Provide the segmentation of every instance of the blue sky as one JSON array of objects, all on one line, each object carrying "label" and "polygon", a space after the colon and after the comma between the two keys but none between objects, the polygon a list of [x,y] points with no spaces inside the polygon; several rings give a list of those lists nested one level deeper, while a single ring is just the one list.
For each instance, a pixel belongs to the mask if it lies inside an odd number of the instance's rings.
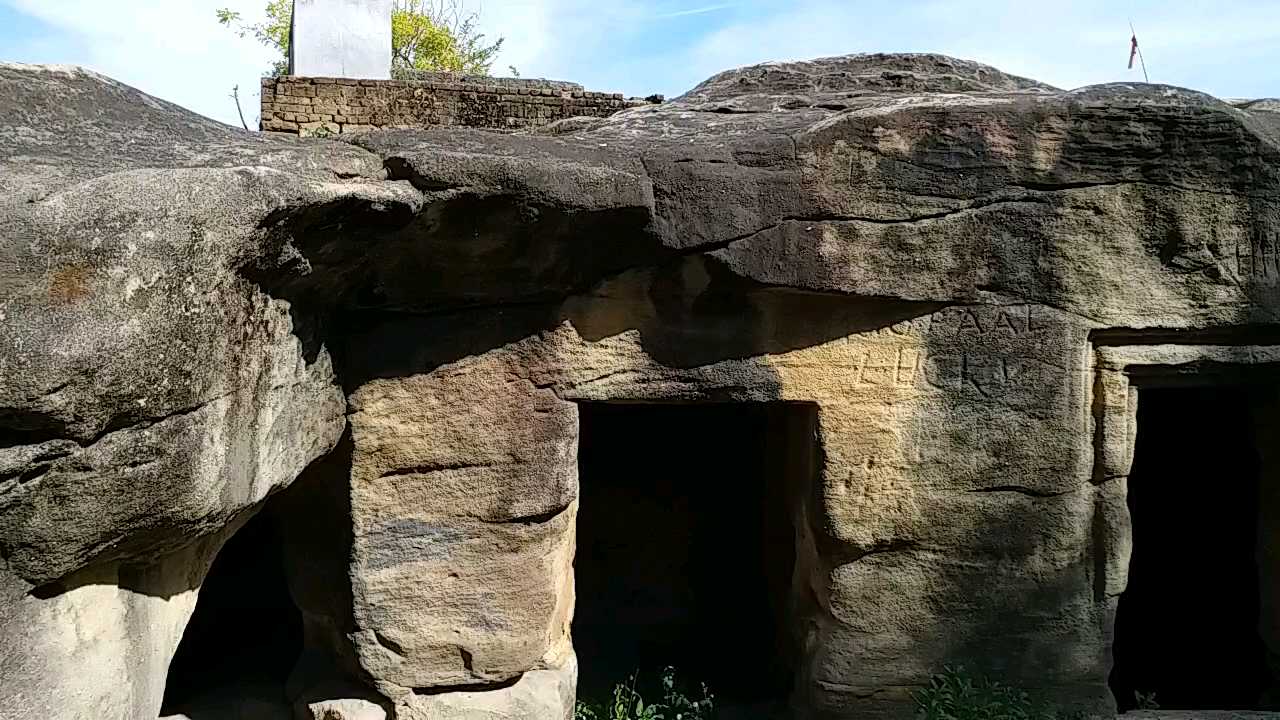
[{"label": "blue sky", "polygon": [[[896,2],[837,0],[469,0],[488,35],[505,37],[504,51],[493,71],[501,75],[512,64],[524,75],[578,81],[594,89],[641,95],[660,93],[673,97],[719,70],[762,61],[875,51],[934,51],[977,60],[1063,87],[1141,79],[1140,73],[1126,70],[1130,18],[1135,22],[1152,81],[1187,86],[1223,97],[1280,96],[1280,0],[1059,0],[1049,3],[1026,0],[900,0]],[[224,122],[237,122],[230,89],[239,84],[250,124],[256,116],[258,76],[272,61],[269,52],[215,24],[214,9],[228,6],[253,19],[261,16],[263,0],[0,0],[0,61],[82,64]]]}]

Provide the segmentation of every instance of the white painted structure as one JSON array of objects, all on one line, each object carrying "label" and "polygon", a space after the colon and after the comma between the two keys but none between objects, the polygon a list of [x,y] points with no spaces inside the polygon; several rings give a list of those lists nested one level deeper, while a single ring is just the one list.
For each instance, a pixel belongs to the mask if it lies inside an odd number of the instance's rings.
[{"label": "white painted structure", "polygon": [[290,50],[290,74],[313,77],[336,77],[366,79],[391,79],[391,24],[392,0],[294,0]]}]

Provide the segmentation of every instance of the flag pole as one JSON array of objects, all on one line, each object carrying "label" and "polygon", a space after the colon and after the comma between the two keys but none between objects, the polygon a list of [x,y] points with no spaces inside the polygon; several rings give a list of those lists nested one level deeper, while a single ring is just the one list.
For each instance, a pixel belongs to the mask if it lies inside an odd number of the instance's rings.
[{"label": "flag pole", "polygon": [[1145,64],[1145,60],[1142,54],[1141,48],[1136,39],[1136,31],[1131,20],[1130,19],[1131,36],[1133,39],[1133,47],[1138,57],[1144,77],[1144,82],[1149,84],[1150,82]]}]

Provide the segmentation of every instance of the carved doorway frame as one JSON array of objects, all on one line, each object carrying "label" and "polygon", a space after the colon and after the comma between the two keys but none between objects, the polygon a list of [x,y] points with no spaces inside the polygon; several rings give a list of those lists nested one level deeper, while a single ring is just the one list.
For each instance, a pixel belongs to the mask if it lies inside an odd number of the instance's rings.
[{"label": "carved doorway frame", "polygon": [[[1269,396],[1261,395],[1259,400],[1268,404],[1264,422],[1280,434],[1280,344],[1245,344],[1172,342],[1178,335],[1163,333],[1148,339],[1139,334],[1129,332],[1113,335],[1098,333],[1091,344],[1093,384],[1093,483],[1097,491],[1093,527],[1095,554],[1095,598],[1100,606],[1107,655],[1104,666],[1109,677],[1113,664],[1112,652],[1118,603],[1127,585],[1134,538],[1128,503],[1128,482],[1136,449],[1139,391],[1143,388],[1237,385],[1262,379],[1275,385]],[[1271,550],[1274,562],[1259,561],[1261,607],[1259,632],[1267,648],[1273,677],[1280,677],[1280,546]],[[1260,533],[1280,531],[1280,513],[1260,513]],[[1280,483],[1271,483],[1274,487],[1264,489],[1266,504],[1280,506]],[[1261,467],[1263,475],[1280,473],[1279,452]],[[1259,542],[1260,553],[1267,548]],[[1261,620],[1271,616],[1270,624]]]}]

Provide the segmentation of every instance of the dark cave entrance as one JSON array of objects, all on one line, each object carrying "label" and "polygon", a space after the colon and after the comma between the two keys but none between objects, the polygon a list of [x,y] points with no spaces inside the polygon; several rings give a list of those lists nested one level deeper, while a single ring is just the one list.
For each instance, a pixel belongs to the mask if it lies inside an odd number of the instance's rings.
[{"label": "dark cave entrance", "polygon": [[1152,698],[1162,710],[1262,709],[1270,680],[1262,627],[1263,584],[1271,573],[1263,560],[1267,544],[1261,541],[1260,522],[1269,523],[1262,481],[1264,474],[1259,442],[1269,442],[1258,423],[1262,408],[1251,385],[1197,387],[1143,387],[1139,392],[1135,456],[1128,484],[1128,502],[1132,519],[1133,545],[1128,584],[1119,601],[1115,627],[1111,688],[1122,712],[1141,707],[1135,692]]},{"label": "dark cave entrance", "polygon": [[721,718],[743,712],[759,718],[784,707],[792,689],[792,629],[787,624],[796,558],[796,525],[801,495],[812,486],[816,448],[816,409],[811,405],[776,403],[730,404],[605,404],[580,404],[580,499],[575,567],[577,598],[573,635],[580,666],[579,698],[605,699],[613,686],[638,670],[641,686],[653,688],[663,668],[672,665],[691,691],[704,682],[715,695]]},{"label": "dark cave entrance", "polygon": [[245,716],[270,720],[291,718],[284,686],[303,646],[302,617],[291,597],[286,580],[279,511],[273,499],[228,540],[215,559],[199,593],[197,604],[169,668],[161,715],[184,713],[193,720],[225,720]]}]

